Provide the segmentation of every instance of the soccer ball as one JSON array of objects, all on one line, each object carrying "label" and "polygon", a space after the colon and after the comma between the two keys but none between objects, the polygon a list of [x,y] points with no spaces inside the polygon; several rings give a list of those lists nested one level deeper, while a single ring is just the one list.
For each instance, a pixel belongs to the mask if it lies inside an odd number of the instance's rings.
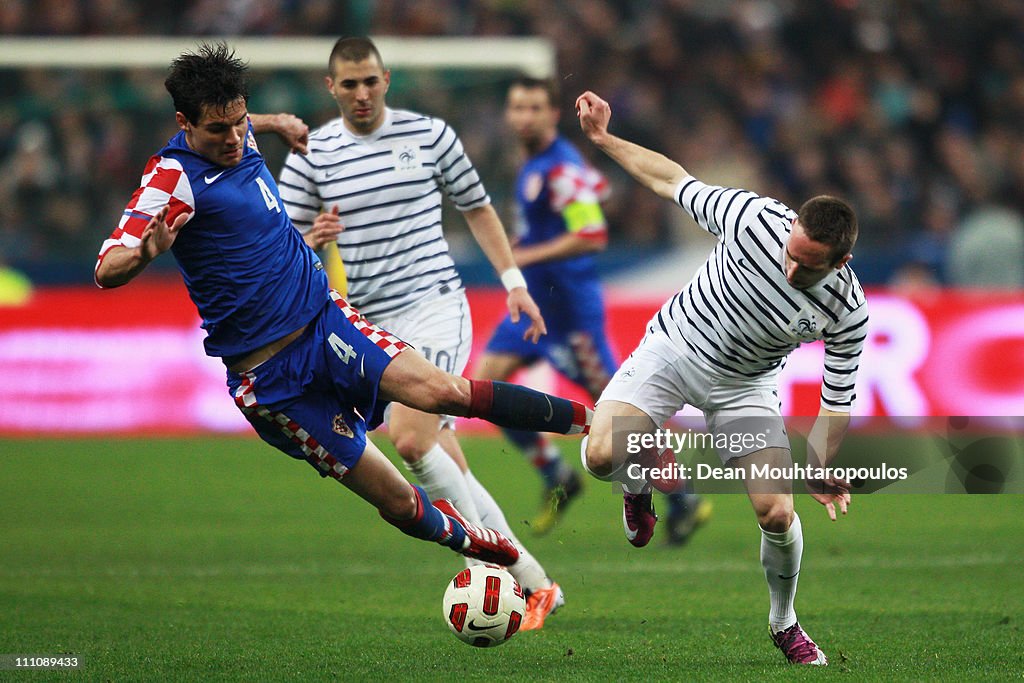
[{"label": "soccer ball", "polygon": [[443,614],[450,629],[455,636],[464,642],[477,647],[489,647],[503,644],[518,631],[525,613],[526,603],[523,590],[513,576],[504,569],[491,565],[476,565],[460,571],[448,584],[443,601]]}]

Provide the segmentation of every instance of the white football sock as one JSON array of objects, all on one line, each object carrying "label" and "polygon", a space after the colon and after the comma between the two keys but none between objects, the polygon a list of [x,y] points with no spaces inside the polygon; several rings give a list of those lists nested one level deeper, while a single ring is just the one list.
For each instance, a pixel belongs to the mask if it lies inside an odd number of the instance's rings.
[{"label": "white football sock", "polygon": [[519,560],[513,565],[507,568],[525,590],[531,591],[548,587],[550,582],[544,569],[513,533],[501,509],[491,495],[475,477],[470,470],[463,475],[481,517],[482,525],[499,531],[515,544],[520,553]]},{"label": "white football sock", "polygon": [[762,536],[760,554],[770,592],[770,605],[769,624],[774,634],[792,626],[797,620],[794,605],[803,548],[802,528],[799,516],[794,512],[794,520],[787,531],[779,533],[761,530]]},{"label": "white football sock", "polygon": [[436,443],[418,462],[406,464],[407,468],[414,474],[432,501],[441,498],[449,499],[466,520],[477,526],[481,525],[480,513],[469,490],[462,472],[458,465],[440,445]]}]

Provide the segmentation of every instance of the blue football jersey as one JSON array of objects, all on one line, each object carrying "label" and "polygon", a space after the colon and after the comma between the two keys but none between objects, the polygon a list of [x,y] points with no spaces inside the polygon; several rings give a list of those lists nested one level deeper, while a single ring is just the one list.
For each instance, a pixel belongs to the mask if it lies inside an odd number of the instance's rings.
[{"label": "blue football jersey", "polygon": [[112,246],[138,247],[140,234],[151,217],[165,205],[170,206],[166,220],[170,225],[180,213],[190,215],[171,248],[207,335],[205,346],[207,354],[230,361],[286,335],[309,322],[328,300],[327,280],[318,257],[308,247],[284,210],[276,184],[258,149],[250,122],[242,161],[235,167],[220,167],[190,149],[181,130],[147,164],[139,189],[135,192],[118,227],[100,249],[99,261]]},{"label": "blue football jersey", "polygon": [[[549,241],[571,231],[586,238],[606,239],[606,227],[598,203],[607,192],[607,182],[596,170],[586,164],[580,153],[568,140],[560,136],[548,147],[529,159],[524,165],[517,178],[516,195],[521,224],[518,236],[520,245],[530,245]],[[547,318],[557,312],[565,316],[568,325],[574,325],[576,320],[585,320],[604,311],[595,261],[592,255],[579,256],[534,264],[523,269],[529,290]]]}]

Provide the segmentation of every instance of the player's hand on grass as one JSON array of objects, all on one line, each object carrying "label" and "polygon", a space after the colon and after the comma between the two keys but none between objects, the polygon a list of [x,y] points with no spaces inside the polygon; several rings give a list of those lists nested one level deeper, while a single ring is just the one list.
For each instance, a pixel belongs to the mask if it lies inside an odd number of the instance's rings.
[{"label": "player's hand on grass", "polygon": [[546,326],[539,308],[525,287],[514,287],[508,294],[507,304],[511,319],[513,323],[518,323],[521,315],[526,315],[532,323],[524,334],[523,339],[535,343],[539,340],[540,336],[547,333]]},{"label": "player's hand on grass", "polygon": [[150,262],[162,253],[170,249],[174,242],[180,229],[187,221],[190,214],[184,213],[178,215],[170,226],[166,221],[169,206],[165,205],[152,217],[144,229],[140,237],[140,244],[138,248],[144,262]]},{"label": "player's hand on grass", "polygon": [[608,134],[607,130],[611,114],[610,105],[591,91],[586,91],[577,98],[575,106],[582,130],[587,137],[595,144],[599,144],[602,138]]},{"label": "player's hand on grass", "polygon": [[831,478],[822,480],[809,480],[805,482],[807,490],[814,499],[825,507],[831,520],[837,521],[836,506],[844,516],[848,513],[848,507],[851,501],[850,486],[848,482],[840,479]]},{"label": "player's hand on grass", "polygon": [[336,241],[338,235],[343,231],[344,227],[339,218],[339,206],[334,204],[329,211],[320,213],[314,221],[312,227],[304,236],[304,240],[312,249],[319,251],[328,243]]}]

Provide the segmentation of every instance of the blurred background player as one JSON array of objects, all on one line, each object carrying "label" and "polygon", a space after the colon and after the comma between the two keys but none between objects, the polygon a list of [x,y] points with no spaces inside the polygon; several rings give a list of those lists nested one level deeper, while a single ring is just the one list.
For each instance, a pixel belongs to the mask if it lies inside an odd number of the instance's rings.
[{"label": "blurred background player", "polygon": [[[507,317],[496,328],[474,372],[478,379],[505,380],[521,369],[545,360],[565,377],[585,390],[596,401],[618,366],[606,335],[604,300],[594,255],[606,249],[607,225],[599,202],[609,194],[606,179],[586,162],[576,147],[558,132],[559,94],[554,81],[521,76],[512,83],[507,93],[505,119],[520,144],[525,160],[517,176],[516,191],[518,222],[513,257],[522,271],[548,326],[548,334],[533,344],[524,339],[527,323]],[[577,470],[565,463],[556,445],[539,433],[505,430],[506,435],[542,475],[545,486],[541,510],[530,526],[539,535],[552,529],[568,503],[582,491],[582,479]],[[710,504],[692,493],[669,494],[668,541],[681,544],[710,513]]]},{"label": "blurred background player", "polygon": [[[778,399],[777,376],[784,361],[801,343],[824,339],[824,373],[819,414],[808,437],[808,465],[824,466],[835,457],[847,429],[868,319],[864,291],[848,264],[858,231],[855,213],[844,201],[821,195],[804,202],[798,214],[779,202],[747,191],[706,185],[667,157],[608,133],[610,105],[590,91],[576,100],[581,127],[590,140],[645,187],[679,205],[720,242],[701,270],[650,321],[647,334],[608,384],[598,403],[590,436],[583,442],[583,464],[598,478],[622,482],[624,530],[631,544],[643,547],[652,537],[656,521],[649,486],[665,484],[654,479],[649,483],[630,474],[623,452],[616,452],[616,432],[653,432],[687,404],[702,410],[709,431],[733,444],[739,436],[749,447],[718,451],[723,463],[738,467],[792,465],[790,446]],[[766,482],[749,478],[743,478],[761,531],[761,560],[770,593],[770,637],[791,663],[827,665],[827,657],[799,625],[794,606],[803,547],[802,526],[794,509],[790,481]],[[845,515],[850,498],[849,483],[833,480],[816,482],[812,494],[835,521],[837,505]],[[648,452],[646,460],[660,466],[675,461]]]},{"label": "blurred background player", "polygon": [[[472,338],[470,313],[462,282],[451,258],[442,229],[442,190],[464,217],[475,238],[508,289],[509,315],[523,322],[523,336],[534,342],[545,330],[544,321],[515,265],[503,226],[478,175],[455,132],[443,120],[386,106],[385,99],[391,76],[373,42],[363,37],[338,39],[330,56],[326,86],[342,114],[312,133],[309,155],[289,155],[279,180],[286,210],[310,247],[318,249],[336,241],[347,271],[348,300],[370,319],[412,344],[440,369],[459,375],[468,362]],[[548,578],[544,569],[515,537],[496,501],[471,473],[454,434],[454,420],[393,404],[387,419],[389,436],[400,456],[431,497],[450,499],[470,522],[495,527],[518,544],[521,558],[510,570],[529,595],[523,630],[540,629],[546,616],[565,602],[560,587]]]},{"label": "blurred background player", "polygon": [[207,354],[224,360],[228,389],[237,407],[264,441],[292,457],[308,462],[324,477],[332,477],[374,506],[385,520],[412,537],[439,543],[472,559],[514,565],[519,554],[512,542],[493,529],[481,529],[466,521],[448,500],[431,501],[423,490],[409,484],[387,458],[367,439],[366,432],[379,424],[389,401],[403,401],[424,410],[489,417],[507,425],[578,433],[586,427],[578,418],[588,412],[582,405],[510,385],[476,383],[442,372],[397,338],[369,323],[328,287],[321,263],[305,244],[280,206],[280,194],[255,141],[256,132],[277,131],[293,150],[305,151],[308,128],[293,115],[248,115],[247,66],[224,44],[201,46],[174,59],[165,85],[173,100],[178,131],[147,163],[141,180],[118,225],[101,246],[94,270],[96,284],[106,289],[126,285],[160,255],[171,249],[207,333],[204,343]]}]

